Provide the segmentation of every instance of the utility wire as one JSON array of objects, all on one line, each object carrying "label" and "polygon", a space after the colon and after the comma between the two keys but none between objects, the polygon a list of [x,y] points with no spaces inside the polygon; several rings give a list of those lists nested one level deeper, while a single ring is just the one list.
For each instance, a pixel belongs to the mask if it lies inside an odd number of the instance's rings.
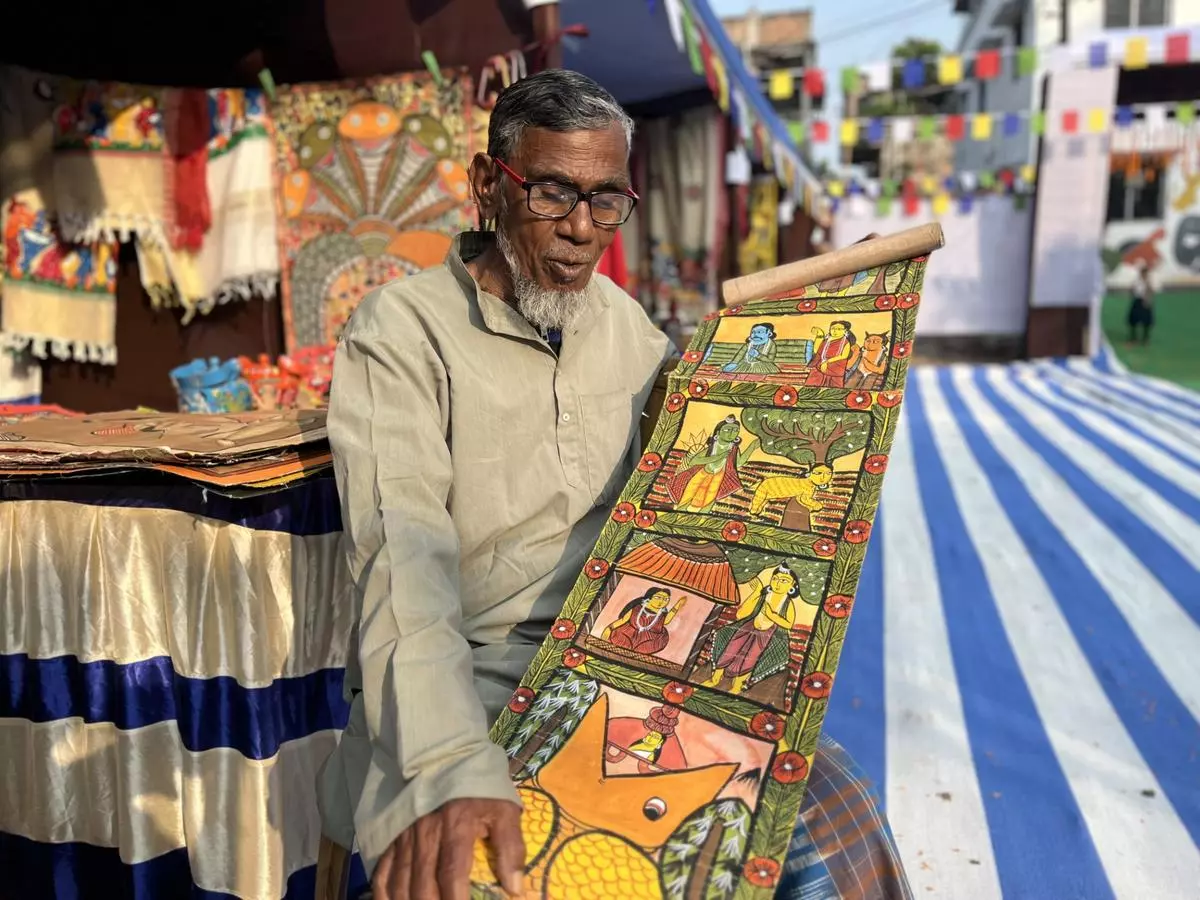
[{"label": "utility wire", "polygon": [[818,47],[822,47],[832,42],[849,37],[857,37],[868,31],[894,23],[937,8],[945,9],[946,0],[925,0],[925,2],[918,3],[872,20],[868,20],[825,36],[816,37],[814,41]]}]

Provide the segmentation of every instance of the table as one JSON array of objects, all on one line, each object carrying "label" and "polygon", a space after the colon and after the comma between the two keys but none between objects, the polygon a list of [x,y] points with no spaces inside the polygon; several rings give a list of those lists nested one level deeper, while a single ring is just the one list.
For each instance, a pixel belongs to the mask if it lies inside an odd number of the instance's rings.
[{"label": "table", "polygon": [[314,779],[347,720],[342,684],[354,613],[350,577],[342,559],[336,486],[327,472],[282,489],[235,499],[182,480],[145,472],[114,477],[0,482],[0,873],[0,897],[41,898],[312,898],[320,831]]}]

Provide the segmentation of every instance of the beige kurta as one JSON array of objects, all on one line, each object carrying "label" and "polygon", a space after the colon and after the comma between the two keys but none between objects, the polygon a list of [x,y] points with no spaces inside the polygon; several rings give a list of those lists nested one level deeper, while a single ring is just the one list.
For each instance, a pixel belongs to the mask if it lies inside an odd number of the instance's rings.
[{"label": "beige kurta", "polygon": [[489,236],[461,234],[444,265],[371,292],[354,314],[337,350],[328,424],[350,564],[361,604],[358,660],[347,671],[347,688],[354,693],[349,726],[320,779],[324,831],[345,847],[355,838],[369,871],[390,843],[416,819],[455,797],[516,799],[503,752],[488,740],[488,727],[503,707],[559,611],[636,459],[639,420],[656,375],[674,350],[636,302],[603,276],[594,276],[578,320],[564,335],[559,357],[512,307],[480,289],[463,265]]}]

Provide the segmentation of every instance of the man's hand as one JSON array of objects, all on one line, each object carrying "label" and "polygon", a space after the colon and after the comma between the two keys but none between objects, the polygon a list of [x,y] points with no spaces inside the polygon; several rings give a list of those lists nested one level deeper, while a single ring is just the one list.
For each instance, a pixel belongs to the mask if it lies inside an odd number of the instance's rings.
[{"label": "man's hand", "polygon": [[372,880],[373,900],[469,900],[474,847],[478,839],[485,838],[495,878],[511,897],[522,896],[525,849],[520,829],[521,806],[509,801],[485,799],[461,799],[450,801],[417,821],[397,838],[380,859]]}]

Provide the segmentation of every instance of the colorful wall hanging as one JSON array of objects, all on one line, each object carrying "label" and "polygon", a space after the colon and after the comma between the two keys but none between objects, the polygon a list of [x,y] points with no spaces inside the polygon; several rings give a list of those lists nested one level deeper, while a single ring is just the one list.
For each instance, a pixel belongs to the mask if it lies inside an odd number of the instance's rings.
[{"label": "colorful wall hanging", "polygon": [[70,241],[129,240],[134,233],[153,235],[158,242],[164,241],[165,175],[162,111],[163,89],[123,84],[63,79],[59,84],[54,115],[54,174],[56,201],[65,236]]},{"label": "colorful wall hanging", "polygon": [[[812,284],[783,290],[788,266],[726,285],[728,301],[739,283],[761,299],[716,312],[702,325],[669,382],[668,395],[654,434],[548,637],[494,728],[491,738],[506,749],[525,812],[521,822],[527,849],[527,897],[600,899],[772,898],[800,809],[849,618],[898,417],[928,251],[942,244],[936,224],[808,262],[826,269]],[[501,897],[479,844],[472,876],[476,898]]]},{"label": "colorful wall hanging", "polygon": [[37,358],[116,364],[115,344],[117,244],[105,241],[82,244],[67,244],[59,236],[51,211],[44,206],[37,190],[28,190],[6,199],[0,217],[5,248],[0,325],[4,345],[17,350],[28,350]]},{"label": "colorful wall hanging", "polygon": [[105,240],[69,245],[59,229],[53,167],[53,119],[62,79],[7,65],[0,74],[4,103],[0,104],[0,231],[3,235],[0,295],[0,347],[28,352],[39,358],[116,364],[115,331],[116,242]]},{"label": "colorful wall hanging", "polygon": [[280,255],[286,348],[334,344],[351,312],[371,288],[442,262],[454,235],[475,225],[466,168],[475,149],[471,80],[464,74],[445,72],[441,85],[425,73],[334,84],[280,87],[273,105]]},{"label": "colorful wall hanging", "polygon": [[[261,91],[219,88],[200,92],[109,83],[63,81],[56,101],[53,169],[56,199],[67,239],[86,241],[136,240],[141,280],[155,305],[183,306],[186,321],[228,299],[274,295],[278,277],[271,149]],[[200,147],[182,158],[167,136],[168,125],[173,136],[186,132]],[[204,214],[197,224],[197,206]]]},{"label": "colorful wall hanging", "polygon": [[274,296],[277,290],[279,262],[275,212],[273,154],[261,90],[216,89],[205,92],[205,119],[202,125],[206,140],[201,152],[211,221],[198,247],[159,239],[156,233],[139,233],[137,243],[141,281],[153,300],[164,305],[179,305],[185,308],[185,324],[195,313],[207,313],[218,304],[232,300]]}]

